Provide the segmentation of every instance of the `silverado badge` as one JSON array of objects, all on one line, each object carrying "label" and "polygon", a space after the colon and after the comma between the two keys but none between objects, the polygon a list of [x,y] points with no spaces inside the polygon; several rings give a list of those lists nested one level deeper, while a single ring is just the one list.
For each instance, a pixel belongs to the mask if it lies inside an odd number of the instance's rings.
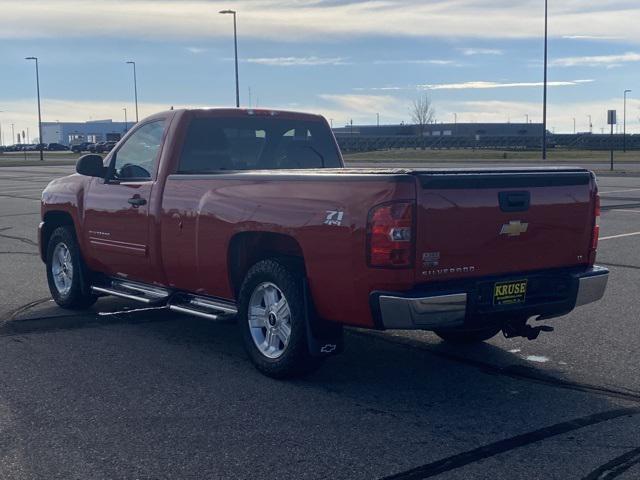
[{"label": "silverado badge", "polygon": [[500,235],[507,235],[510,237],[515,237],[527,232],[528,228],[528,223],[524,223],[519,220],[515,221],[510,221],[509,223],[502,225]]}]

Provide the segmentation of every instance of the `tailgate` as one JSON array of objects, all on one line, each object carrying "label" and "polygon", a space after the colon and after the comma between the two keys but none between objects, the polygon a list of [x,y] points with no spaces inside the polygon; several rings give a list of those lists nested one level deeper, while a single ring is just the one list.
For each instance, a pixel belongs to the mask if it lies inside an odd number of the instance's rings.
[{"label": "tailgate", "polygon": [[590,171],[579,169],[558,169],[554,170],[536,170],[418,173],[417,198],[416,277],[418,281],[444,280],[532,271],[588,264],[593,224],[594,195],[597,187]]}]

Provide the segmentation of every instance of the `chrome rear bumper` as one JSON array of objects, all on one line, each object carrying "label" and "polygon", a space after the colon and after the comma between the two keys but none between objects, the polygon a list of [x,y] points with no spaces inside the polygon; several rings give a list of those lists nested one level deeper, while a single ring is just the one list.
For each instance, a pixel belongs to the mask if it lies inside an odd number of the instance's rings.
[{"label": "chrome rear bumper", "polygon": [[391,329],[427,329],[461,326],[464,322],[466,315],[467,293],[455,294],[420,298],[412,298],[384,295],[379,296],[380,308],[384,328]]},{"label": "chrome rear bumper", "polygon": [[[373,293],[374,309],[378,311],[379,326],[385,329],[397,329],[430,330],[462,327],[467,319],[469,312],[468,292],[461,291],[444,294],[426,295],[399,293]],[[543,304],[515,306],[508,311],[511,315],[523,314],[532,316],[539,314],[547,318],[566,314],[573,308],[595,302],[602,298],[605,292],[608,280],[609,272],[606,268],[596,267],[577,273],[571,273],[571,281],[574,286],[573,293],[562,305],[555,307]],[[505,314],[504,310],[495,313]]]},{"label": "chrome rear bumper", "polygon": [[604,295],[608,281],[609,275],[609,270],[601,267],[594,267],[589,275],[581,276],[577,279],[579,283],[575,306],[580,306],[595,302],[601,299]]}]

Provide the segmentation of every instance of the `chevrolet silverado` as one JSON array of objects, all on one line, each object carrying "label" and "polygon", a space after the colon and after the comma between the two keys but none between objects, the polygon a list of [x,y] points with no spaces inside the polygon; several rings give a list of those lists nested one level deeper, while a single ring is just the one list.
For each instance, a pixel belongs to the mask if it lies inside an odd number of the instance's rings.
[{"label": "chevrolet silverado", "polygon": [[248,357],[262,373],[278,378],[313,371],[325,357],[342,350],[342,327],[432,330],[447,342],[480,342],[499,334],[532,338],[551,327],[533,326],[527,322],[558,317],[604,296],[609,271],[594,265],[598,239],[599,200],[594,173],[580,168],[447,169],[345,168],[338,145],[323,116],[267,110],[203,109],[165,111],[138,122],[105,158],[88,154],[78,160],[76,174],[52,181],[42,193],[42,217],[39,229],[40,249],[53,299],[63,308],[89,308],[100,296],[113,295],[210,319],[236,317]]}]

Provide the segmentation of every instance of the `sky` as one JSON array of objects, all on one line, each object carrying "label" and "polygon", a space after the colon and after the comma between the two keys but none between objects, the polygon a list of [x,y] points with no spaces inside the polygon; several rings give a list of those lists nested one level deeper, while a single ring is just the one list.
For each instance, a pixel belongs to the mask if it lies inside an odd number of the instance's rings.
[{"label": "sky", "polygon": [[[135,117],[132,67],[124,62],[136,60],[141,117],[169,108],[234,106],[233,17],[217,13],[226,8],[237,10],[241,106],[307,111],[323,114],[336,126],[349,124],[375,124],[378,113],[382,124],[410,122],[410,105],[424,93],[432,99],[437,122],[473,122],[542,121],[544,0],[250,0],[230,1],[100,0],[0,0],[0,120],[5,144],[11,143],[11,123],[16,131],[29,129],[31,139],[36,138],[37,114],[34,62],[23,60],[28,56],[39,57],[43,121],[83,121],[109,118],[122,121],[126,107],[129,121]],[[627,132],[640,133],[640,3],[636,0],[549,0],[549,129],[561,133],[577,131],[588,131],[591,114],[594,133],[606,127],[606,109],[617,109],[622,119],[624,89],[631,89],[627,105]]]}]

